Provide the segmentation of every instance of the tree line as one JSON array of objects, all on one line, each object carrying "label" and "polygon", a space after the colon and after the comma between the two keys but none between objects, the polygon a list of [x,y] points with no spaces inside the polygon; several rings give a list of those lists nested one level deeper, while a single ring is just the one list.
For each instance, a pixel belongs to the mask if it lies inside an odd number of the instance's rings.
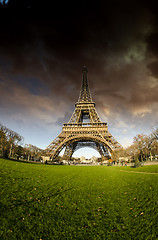
[{"label": "tree line", "polygon": [[30,144],[25,144],[24,146],[24,138],[16,132],[8,128],[0,123],[0,155],[3,157],[17,158],[17,159],[21,158],[29,160],[39,160],[39,159],[41,155],[42,149]]},{"label": "tree line", "polygon": [[148,160],[152,161],[154,160],[158,160],[158,126],[154,126],[152,132],[148,135],[144,134],[140,134],[136,135],[133,139],[133,143],[128,147],[125,149],[115,150],[112,155],[112,159],[115,161],[120,158],[127,158],[132,162],[143,162]]}]

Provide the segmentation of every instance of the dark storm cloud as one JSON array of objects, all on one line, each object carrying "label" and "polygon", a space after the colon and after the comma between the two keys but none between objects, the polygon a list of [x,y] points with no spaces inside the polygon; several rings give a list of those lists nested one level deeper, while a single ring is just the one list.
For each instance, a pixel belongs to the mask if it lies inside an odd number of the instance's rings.
[{"label": "dark storm cloud", "polygon": [[156,78],[158,78],[158,59],[152,62],[147,66],[150,70],[151,71],[151,75],[152,75]]}]

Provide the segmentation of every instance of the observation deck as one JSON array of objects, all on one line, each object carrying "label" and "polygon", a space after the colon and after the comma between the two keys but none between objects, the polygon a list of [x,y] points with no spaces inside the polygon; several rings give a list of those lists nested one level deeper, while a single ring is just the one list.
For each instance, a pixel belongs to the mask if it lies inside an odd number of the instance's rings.
[{"label": "observation deck", "polygon": [[62,127],[63,132],[92,132],[97,131],[106,133],[108,128],[106,122],[99,122],[97,123],[69,123],[63,124],[63,129]]}]

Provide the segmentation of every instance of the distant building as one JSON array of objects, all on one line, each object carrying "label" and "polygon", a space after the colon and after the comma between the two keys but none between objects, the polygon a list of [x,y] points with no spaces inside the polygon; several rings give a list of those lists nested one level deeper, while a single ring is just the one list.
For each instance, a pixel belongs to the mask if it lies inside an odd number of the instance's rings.
[{"label": "distant building", "polygon": [[129,157],[119,157],[119,162],[128,162],[129,161]]},{"label": "distant building", "polygon": [[48,156],[41,156],[41,162],[45,163],[45,162],[50,160],[50,157]]}]

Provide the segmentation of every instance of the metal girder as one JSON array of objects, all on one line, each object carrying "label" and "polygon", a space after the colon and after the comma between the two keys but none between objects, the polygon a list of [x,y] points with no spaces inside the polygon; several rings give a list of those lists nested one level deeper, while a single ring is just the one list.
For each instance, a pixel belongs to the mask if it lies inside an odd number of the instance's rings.
[{"label": "metal girder", "polygon": [[64,160],[68,160],[71,159],[72,155],[74,152],[76,144],[74,143],[73,143],[66,145],[66,146],[63,157]]}]

